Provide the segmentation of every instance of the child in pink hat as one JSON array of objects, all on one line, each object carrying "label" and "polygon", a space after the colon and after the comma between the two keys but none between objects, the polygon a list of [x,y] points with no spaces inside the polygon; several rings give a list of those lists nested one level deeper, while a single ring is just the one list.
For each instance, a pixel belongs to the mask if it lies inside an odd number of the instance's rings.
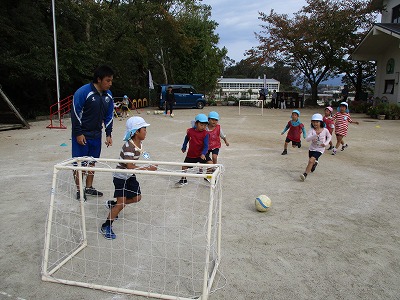
[{"label": "child in pink hat", "polygon": [[[332,116],[333,108],[329,106],[324,109],[324,113],[323,122],[325,123],[326,127],[331,135],[333,134],[333,131],[335,127],[334,124],[335,122]],[[333,148],[333,144],[331,140],[329,143],[329,146],[328,150],[332,150]]]}]

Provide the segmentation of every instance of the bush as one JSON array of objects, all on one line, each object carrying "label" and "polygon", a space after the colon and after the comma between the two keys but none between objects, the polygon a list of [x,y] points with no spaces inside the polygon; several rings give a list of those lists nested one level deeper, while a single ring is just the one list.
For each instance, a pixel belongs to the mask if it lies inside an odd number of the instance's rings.
[{"label": "bush", "polygon": [[352,101],[350,107],[349,106],[351,113],[367,113],[368,109],[370,106],[367,102],[363,101]]},{"label": "bush", "polygon": [[208,99],[207,101],[207,105],[210,106],[216,106],[217,104],[216,105],[216,100],[214,99]]}]

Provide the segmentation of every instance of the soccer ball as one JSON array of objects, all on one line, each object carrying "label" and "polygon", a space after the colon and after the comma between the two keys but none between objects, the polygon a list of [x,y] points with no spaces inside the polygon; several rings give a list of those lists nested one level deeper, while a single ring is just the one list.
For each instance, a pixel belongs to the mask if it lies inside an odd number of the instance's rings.
[{"label": "soccer ball", "polygon": [[147,115],[150,115],[151,112],[149,111],[147,111]]},{"label": "soccer ball", "polygon": [[261,212],[265,212],[268,211],[272,204],[271,200],[265,195],[259,195],[255,200],[255,206],[257,210]]},{"label": "soccer ball", "polygon": [[170,116],[173,117],[174,117],[174,114],[172,112]]}]

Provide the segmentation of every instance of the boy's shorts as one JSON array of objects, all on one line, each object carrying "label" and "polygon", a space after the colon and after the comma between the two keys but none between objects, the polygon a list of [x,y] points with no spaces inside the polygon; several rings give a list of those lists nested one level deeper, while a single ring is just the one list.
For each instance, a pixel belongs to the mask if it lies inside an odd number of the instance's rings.
[{"label": "boy's shorts", "polygon": [[87,156],[91,157],[98,158],[100,157],[101,149],[101,137],[94,139],[86,139],[86,145],[81,145],[77,143],[76,137],[72,137],[72,157],[80,157]]},{"label": "boy's shorts", "polygon": [[285,142],[288,143],[292,142],[293,147],[294,146],[298,146],[301,145],[301,141],[299,141],[297,142],[290,139],[286,137]]},{"label": "boy's shorts", "polygon": [[[212,161],[212,158],[211,158],[213,154],[217,155],[219,154],[219,150],[221,149],[218,148],[214,148],[216,149],[209,150],[206,155],[206,160],[208,161]],[[211,153],[211,157],[210,155]]]},{"label": "boy's shorts", "polygon": [[212,161],[209,156],[208,158],[207,155],[205,160],[204,160],[199,157],[197,158],[192,158],[186,157],[184,161],[186,163],[202,163],[204,164],[208,162],[208,161]]},{"label": "boy's shorts", "polygon": [[136,180],[136,176],[131,176],[126,180],[114,177],[113,176],[113,181],[115,188],[114,194],[114,198],[121,197],[125,197],[129,199],[133,198],[141,194],[140,186],[138,181]]},{"label": "boy's shorts", "polygon": [[309,151],[309,158],[314,157],[317,161],[319,158],[322,154],[321,152],[315,151]]}]

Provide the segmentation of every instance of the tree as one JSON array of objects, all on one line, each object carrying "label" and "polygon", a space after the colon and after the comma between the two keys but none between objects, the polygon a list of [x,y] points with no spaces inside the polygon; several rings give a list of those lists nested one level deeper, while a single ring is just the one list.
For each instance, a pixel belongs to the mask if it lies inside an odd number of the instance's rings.
[{"label": "tree", "polygon": [[376,10],[369,3],[359,0],[307,0],[307,6],[305,6],[290,19],[286,14],[279,15],[272,10],[269,15],[261,12],[259,19],[267,24],[262,25],[263,31],[256,35],[261,45],[248,51],[252,59],[267,63],[278,62],[291,67],[299,76],[303,74],[311,88],[312,96],[312,102],[316,103],[318,86],[320,82],[341,73],[340,67],[343,60],[349,56],[347,45],[359,28],[360,18],[365,22],[374,20]]},{"label": "tree", "polygon": [[[99,64],[108,64],[116,70],[112,91],[115,96],[127,94],[133,98],[148,97],[148,70],[151,70],[155,83],[190,83],[199,88],[209,92],[214,87],[223,67],[223,60],[227,52],[225,48],[217,48],[219,37],[215,33],[217,23],[210,20],[211,8],[206,5],[201,5],[201,0],[154,0],[150,1],[120,0],[105,1],[93,0],[56,0],[56,7],[58,58],[61,98],[71,95],[80,86],[92,80],[93,71]],[[49,105],[56,103],[56,92],[51,1],[3,0],[2,7],[4,13],[0,15],[0,50],[3,55],[0,65],[1,84],[8,95],[21,110],[25,117],[48,113]]]}]

